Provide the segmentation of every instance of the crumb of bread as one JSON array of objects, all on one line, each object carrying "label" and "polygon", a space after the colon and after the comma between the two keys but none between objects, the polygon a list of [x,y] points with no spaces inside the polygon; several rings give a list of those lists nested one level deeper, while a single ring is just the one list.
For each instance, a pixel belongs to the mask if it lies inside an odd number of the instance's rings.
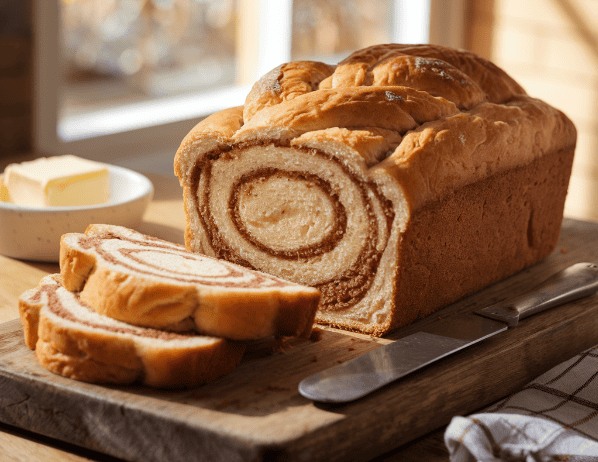
[{"label": "crumb of bread", "polygon": [[314,327],[312,331],[310,336],[310,340],[313,342],[317,342],[321,340],[322,336],[322,331],[320,328],[316,327]]}]

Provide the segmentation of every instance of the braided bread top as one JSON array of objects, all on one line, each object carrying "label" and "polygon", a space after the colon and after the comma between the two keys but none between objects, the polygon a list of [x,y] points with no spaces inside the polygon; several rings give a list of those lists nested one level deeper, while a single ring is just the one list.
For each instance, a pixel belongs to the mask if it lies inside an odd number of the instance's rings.
[{"label": "braided bread top", "polygon": [[256,82],[246,99],[243,117],[246,124],[261,110],[318,90],[331,90],[346,94],[353,87],[374,87],[370,91],[385,94],[389,86],[406,87],[427,92],[434,97],[440,97],[455,104],[460,109],[469,109],[480,102],[504,103],[517,94],[525,94],[524,90],[503,71],[490,62],[470,52],[432,45],[412,45],[387,44],[374,46],[355,52],[334,67],[319,62],[303,61],[288,63],[277,67]]},{"label": "braided bread top", "polygon": [[192,161],[191,147],[203,142],[201,151],[248,141],[261,143],[272,140],[282,144],[319,146],[323,142],[337,143],[339,154],[348,147],[354,155],[360,156],[372,176],[384,171],[403,185],[411,210],[449,191],[503,170],[527,164],[543,154],[576,146],[576,130],[570,120],[558,110],[539,100],[529,97],[521,86],[496,65],[468,51],[432,45],[383,44],[359,50],[334,66],[312,61],[291,62],[278,66],[255,83],[247,97],[244,106],[206,119],[195,127],[183,141],[175,162],[175,172],[183,179]]}]

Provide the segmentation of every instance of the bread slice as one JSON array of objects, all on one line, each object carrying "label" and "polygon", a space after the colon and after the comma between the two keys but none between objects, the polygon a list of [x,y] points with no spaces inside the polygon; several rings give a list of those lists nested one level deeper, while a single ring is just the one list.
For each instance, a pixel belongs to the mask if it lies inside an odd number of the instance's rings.
[{"label": "bread slice", "polygon": [[44,277],[36,288],[26,291],[19,299],[19,309],[27,346],[35,350],[37,358],[41,365],[52,372],[70,378],[86,382],[126,384],[136,382],[155,387],[190,387],[213,381],[234,369],[241,360],[245,349],[245,343],[186,333],[175,333],[132,326],[99,314],[82,302],[77,295],[65,289],[60,283],[60,275],[56,274]]},{"label": "bread slice", "polygon": [[98,313],[135,325],[176,331],[194,329],[201,333],[236,340],[248,340],[274,336],[299,336],[308,337],[311,332],[320,295],[317,289],[303,286],[223,261],[189,252],[182,246],[154,238],[123,227],[104,225],[90,225],[84,234],[64,234],[61,239],[60,260],[62,283],[66,289],[79,293],[81,300],[95,309]]}]

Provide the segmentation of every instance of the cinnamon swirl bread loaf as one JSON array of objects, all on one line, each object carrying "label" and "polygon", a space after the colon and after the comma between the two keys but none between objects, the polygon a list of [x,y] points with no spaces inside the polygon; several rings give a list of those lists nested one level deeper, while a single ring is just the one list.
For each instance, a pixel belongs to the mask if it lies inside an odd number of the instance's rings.
[{"label": "cinnamon swirl bread loaf", "polygon": [[335,66],[314,62],[293,62],[279,66],[255,83],[243,106],[222,111],[200,122],[183,140],[173,163],[183,191],[187,223],[185,235],[186,248],[320,289],[322,294],[316,321],[380,336],[542,259],[553,250],[558,239],[576,140],[576,129],[564,114],[528,94],[512,79],[493,64],[469,52],[430,45],[389,45],[374,46],[357,52]]},{"label": "cinnamon swirl bread loaf", "polygon": [[22,294],[19,300],[19,309],[27,346],[34,350],[41,365],[52,372],[70,378],[86,382],[123,384],[139,382],[156,387],[189,387],[212,381],[229,372],[241,361],[246,345],[240,342],[232,342],[219,338],[184,333],[177,333],[137,327],[100,315],[87,305],[81,302],[77,295],[65,289],[60,283],[60,274],[43,277],[37,288],[31,289]]},{"label": "cinnamon swirl bread loaf", "polygon": [[61,239],[60,260],[62,283],[65,288],[79,294],[81,300],[99,313],[133,325],[176,331],[196,330],[203,334],[238,340],[248,340],[273,336],[297,336],[308,337],[311,332],[320,294],[317,289],[303,286],[226,262],[188,252],[185,248],[123,227],[108,225],[90,225],[84,234],[72,233],[63,235]]}]

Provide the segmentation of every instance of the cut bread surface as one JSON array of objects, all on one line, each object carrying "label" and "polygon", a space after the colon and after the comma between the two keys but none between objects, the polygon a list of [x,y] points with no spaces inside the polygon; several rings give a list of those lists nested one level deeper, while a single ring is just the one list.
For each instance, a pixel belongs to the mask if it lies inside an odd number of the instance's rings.
[{"label": "cut bread surface", "polygon": [[238,340],[247,340],[273,336],[309,336],[311,331],[320,294],[317,289],[303,286],[233,264],[186,251],[184,247],[154,238],[123,227],[104,225],[90,225],[84,234],[67,234],[62,237],[60,264],[63,284],[68,290],[79,293],[81,299],[101,314],[135,325],[178,331],[195,329],[201,333]]},{"label": "cut bread surface", "polygon": [[52,372],[70,378],[86,382],[126,384],[138,382],[155,387],[190,387],[213,381],[234,369],[241,360],[245,349],[245,343],[187,333],[179,333],[136,327],[99,314],[80,300],[77,295],[65,289],[60,282],[60,275],[56,274],[44,277],[36,288],[26,291],[19,299],[19,309],[27,346],[34,350],[41,365]]},{"label": "cut bread surface", "polygon": [[[319,289],[322,291],[316,321],[380,336],[548,256],[558,239],[576,139],[575,127],[563,113],[532,97],[502,70],[473,53],[430,45],[389,45],[373,46],[356,52],[334,67],[312,62],[287,63],[274,69],[255,84],[242,107],[227,109],[200,122],[182,141],[173,165],[183,190],[186,218],[186,248]],[[503,265],[479,276],[484,263],[501,260]],[[482,229],[488,241],[477,239]],[[517,249],[501,256],[501,249]],[[438,287],[444,287],[443,297],[438,297]],[[542,233],[542,239],[528,237]]]}]

